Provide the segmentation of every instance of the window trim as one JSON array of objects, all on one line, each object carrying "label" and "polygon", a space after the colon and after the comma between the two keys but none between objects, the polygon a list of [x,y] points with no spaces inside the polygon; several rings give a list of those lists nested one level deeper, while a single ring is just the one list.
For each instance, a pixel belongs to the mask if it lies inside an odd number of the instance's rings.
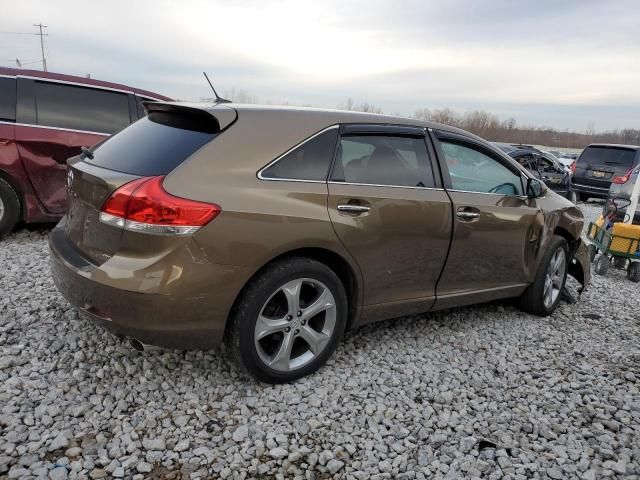
[{"label": "window trim", "polygon": [[[129,89],[123,89],[80,82],[69,81],[43,77],[24,75],[17,74],[14,78],[20,78],[51,83],[55,83],[81,87],[116,92],[121,93],[132,94],[136,95],[138,93],[133,90]],[[157,98],[153,98],[154,101],[166,101]]]},{"label": "window trim", "polygon": [[[263,176],[263,172],[281,160],[290,153],[313,139],[326,132],[334,129],[338,129],[341,125],[335,124],[323,129],[306,138],[283,153],[263,167],[255,174],[259,180],[270,181],[284,181],[291,182],[314,183],[327,183],[327,177],[323,180],[313,180],[290,178],[272,178]],[[333,156],[335,156],[335,147],[332,153],[332,157],[330,161],[330,168],[333,164]],[[331,173],[331,167],[328,172]],[[338,133],[338,139],[339,137],[339,131]]]},{"label": "window trim", "polygon": [[114,135],[110,133],[91,131],[59,127],[48,126],[42,125],[25,123],[13,122],[8,121],[0,120],[0,124],[6,124],[23,127],[35,128],[44,129],[48,129],[78,133],[96,135],[105,136],[109,136]]},{"label": "window trim", "polygon": [[[444,187],[446,191],[462,193],[467,193],[498,196],[524,199],[529,198],[526,193],[526,184],[529,179],[537,179],[531,174],[519,166],[514,165],[515,160],[495,147],[497,151],[493,148],[489,148],[481,142],[467,136],[441,130],[433,130],[429,129],[434,147],[437,153],[439,167],[443,177]],[[454,143],[469,144],[471,148],[475,147],[486,155],[505,167],[520,178],[523,195],[507,195],[499,193],[473,191],[454,189],[449,172],[449,169],[440,142],[448,140]]]}]

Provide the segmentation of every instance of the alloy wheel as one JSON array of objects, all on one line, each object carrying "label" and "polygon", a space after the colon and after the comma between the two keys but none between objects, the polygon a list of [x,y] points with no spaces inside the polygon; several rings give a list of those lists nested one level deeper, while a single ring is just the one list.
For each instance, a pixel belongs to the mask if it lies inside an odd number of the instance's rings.
[{"label": "alloy wheel", "polygon": [[565,276],[566,264],[566,254],[564,248],[560,247],[554,252],[549,265],[545,279],[544,285],[543,298],[545,307],[549,309],[554,305],[561,292]]},{"label": "alloy wheel", "polygon": [[294,370],[307,365],[323,352],[335,332],[336,320],[336,302],[334,296],[325,284],[317,280],[309,278],[301,278],[288,282],[273,292],[261,309],[255,325],[254,334],[255,348],[261,360],[270,368],[283,372]]}]

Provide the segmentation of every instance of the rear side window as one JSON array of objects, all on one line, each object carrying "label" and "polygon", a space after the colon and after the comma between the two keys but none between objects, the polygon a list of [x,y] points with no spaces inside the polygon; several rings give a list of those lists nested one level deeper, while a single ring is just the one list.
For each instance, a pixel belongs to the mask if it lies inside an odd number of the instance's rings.
[{"label": "rear side window", "polygon": [[610,147],[601,147],[593,146],[585,149],[579,159],[580,166],[606,166],[617,167],[628,170],[633,166],[633,162],[637,151],[622,148]]},{"label": "rear side window", "polygon": [[313,137],[292,150],[261,172],[261,177],[267,179],[280,179],[321,181],[326,179],[329,168],[335,147],[337,135],[337,128],[332,128]]},{"label": "rear side window", "polygon": [[129,106],[127,94],[90,88],[47,82],[35,82],[35,95],[37,123],[39,125],[112,134],[122,129],[130,124]]},{"label": "rear side window", "polygon": [[15,121],[16,115],[16,78],[0,78],[0,120],[9,121]]},{"label": "rear side window", "polygon": [[85,158],[86,162],[109,169],[126,173],[143,176],[166,175],[217,135],[219,128],[216,121],[207,114],[197,115],[163,112],[152,112],[129,127],[111,137],[94,150],[94,159]]},{"label": "rear side window", "polygon": [[341,138],[333,174],[332,180],[350,183],[393,186],[422,187],[434,187],[434,179],[424,138],[378,135],[354,135]]}]

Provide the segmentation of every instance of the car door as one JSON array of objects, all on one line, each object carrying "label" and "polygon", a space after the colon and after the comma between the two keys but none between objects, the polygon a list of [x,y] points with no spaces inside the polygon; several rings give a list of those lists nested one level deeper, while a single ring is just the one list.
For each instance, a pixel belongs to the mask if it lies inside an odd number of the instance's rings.
[{"label": "car door", "polygon": [[342,127],[333,167],[328,185],[328,210],[336,234],[357,262],[363,277],[363,314],[365,321],[413,312],[426,311],[432,307],[435,299],[435,286],[443,267],[450,241],[452,218],[450,201],[442,187],[438,174],[434,175],[433,150],[427,145],[424,128],[372,125],[349,125]]},{"label": "car door", "polygon": [[543,225],[542,214],[536,200],[528,198],[524,192],[523,173],[507,159],[481,142],[466,136],[437,131],[433,136],[446,188],[452,202],[454,216],[452,241],[447,261],[437,287],[437,299],[436,308],[445,308],[516,295],[523,291],[529,281]]},{"label": "car door", "polygon": [[82,146],[91,147],[114,133],[130,124],[131,120],[128,95],[125,93],[71,84],[18,78],[18,101],[15,137],[22,162],[38,198],[48,212],[59,214],[65,212],[65,191],[66,161],[69,157],[79,154]]}]

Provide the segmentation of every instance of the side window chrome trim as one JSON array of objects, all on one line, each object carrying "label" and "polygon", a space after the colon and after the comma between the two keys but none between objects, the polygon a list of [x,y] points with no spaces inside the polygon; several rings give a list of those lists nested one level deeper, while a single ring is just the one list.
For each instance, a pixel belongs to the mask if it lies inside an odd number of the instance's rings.
[{"label": "side window chrome trim", "polygon": [[467,193],[472,194],[489,195],[514,198],[525,199],[529,198],[528,196],[524,195],[510,195],[498,193],[490,192],[482,192],[472,191],[453,189],[446,189],[447,193],[448,192]]},{"label": "side window chrome trim", "polygon": [[16,126],[21,126],[34,128],[51,129],[56,130],[73,132],[89,134],[108,136],[113,135],[118,132],[112,133],[99,132],[93,131],[81,130],[68,128],[43,125],[31,124],[21,123],[6,121],[0,121],[0,124],[8,124]]},{"label": "side window chrome trim", "polygon": [[429,190],[441,191],[445,191],[445,189],[436,187],[431,187],[409,186],[398,185],[376,184],[363,183],[351,182],[329,181],[328,180],[327,184],[340,185],[363,186],[380,187],[399,188],[406,189]]},{"label": "side window chrome trim", "polygon": [[326,180],[311,180],[291,178],[272,178],[263,176],[263,172],[275,164],[296,149],[324,133],[333,129],[338,129],[340,125],[336,124],[325,128],[319,131],[295,145],[263,167],[258,171],[256,175],[258,179],[268,181],[288,181],[310,183],[326,183]]}]

